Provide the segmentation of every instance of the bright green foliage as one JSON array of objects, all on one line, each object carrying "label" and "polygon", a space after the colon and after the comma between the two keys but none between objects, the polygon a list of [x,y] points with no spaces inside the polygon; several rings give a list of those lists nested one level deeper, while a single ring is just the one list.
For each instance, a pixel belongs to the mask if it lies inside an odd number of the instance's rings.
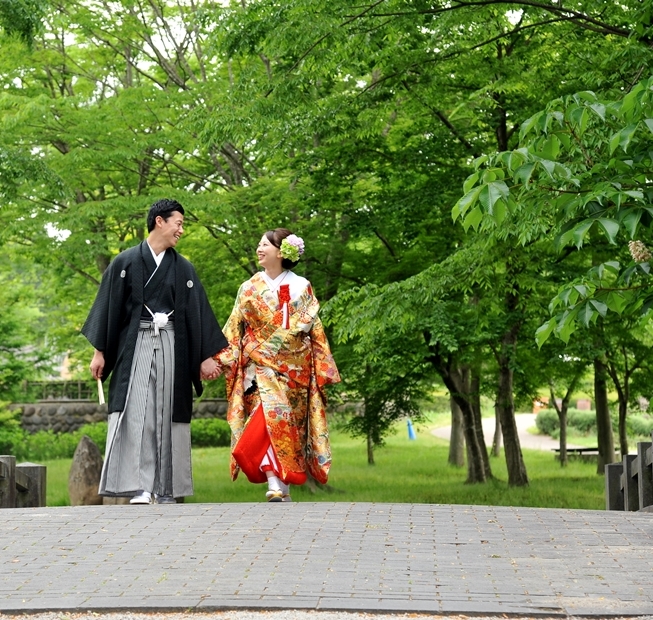
[{"label": "bright green foliage", "polygon": [[[579,410],[571,408],[568,411],[568,426],[579,434],[590,435],[596,433],[596,413],[592,410]],[[627,435],[634,438],[649,437],[653,431],[653,417],[640,414],[630,414],[627,420]],[[559,419],[554,409],[546,409],[539,412],[536,418],[537,429],[542,433],[556,438],[559,433]],[[617,432],[617,417],[613,415],[613,430]]]},{"label": "bright green foliage", "polygon": [[648,243],[653,215],[653,194],[648,177],[652,164],[650,147],[653,130],[653,81],[653,77],[639,83],[618,100],[607,100],[587,91],[552,101],[545,110],[533,116],[522,125],[520,136],[521,148],[476,159],[476,170],[465,183],[466,194],[454,205],[453,216],[468,226],[506,238],[516,237],[522,244],[553,235],[559,251],[570,245],[580,250],[587,240],[602,237],[614,247],[613,258],[594,265],[580,278],[564,285],[552,301],[550,308],[556,315],[538,330],[537,339],[540,346],[553,332],[566,342],[579,325],[588,326],[611,311],[625,315],[647,311],[653,303],[653,293],[648,282],[649,266],[647,261],[637,264],[627,259],[624,250],[625,240],[640,236]]},{"label": "bright green foliage", "polygon": [[0,454],[8,455],[12,455],[15,447],[21,444],[25,435],[20,423],[20,411],[6,409],[6,403],[0,403]]},{"label": "bright green foliage", "polygon": [[4,30],[6,34],[10,36],[15,35],[28,45],[32,45],[37,32],[42,29],[41,21],[45,14],[46,8],[46,3],[41,0],[2,0],[0,3],[0,29]]},{"label": "bright green foliage", "polygon": [[32,287],[38,280],[38,275],[25,264],[15,260],[9,247],[7,252],[0,256],[0,340],[0,399],[14,401],[21,398],[22,390],[21,383],[26,380],[35,380],[46,376],[52,365],[51,350],[46,344],[45,337],[48,328],[44,323],[44,313],[39,309],[37,298]]},{"label": "bright green foliage", "polygon": [[[47,309],[49,342],[78,361],[79,373],[86,373],[90,348],[78,333],[110,258],[145,237],[144,214],[150,203],[163,196],[178,198],[187,209],[187,228],[178,249],[195,263],[220,321],[227,320],[238,285],[258,268],[253,249],[264,230],[286,225],[307,241],[297,272],[309,278],[329,313],[335,353],[344,370],[346,390],[379,388],[377,413],[390,401],[407,413],[430,378],[423,372],[431,354],[443,352],[456,364],[472,365],[482,376],[484,393],[496,392],[498,366],[516,373],[516,395],[525,400],[532,391],[536,352],[521,344],[541,322],[558,287],[594,265],[614,259],[595,241],[615,232],[608,215],[598,217],[584,239],[592,239],[593,258],[582,248],[560,262],[550,242],[568,218],[582,217],[582,210],[560,218],[554,204],[535,198],[518,209],[514,197],[519,185],[546,190],[550,174],[567,183],[566,169],[577,174],[555,122],[536,121],[522,140],[537,140],[531,172],[517,150],[513,170],[501,160],[478,168],[479,176],[468,181],[454,223],[449,216],[476,157],[517,147],[520,125],[550,101],[589,89],[615,101],[650,61],[650,2],[582,0],[570,8],[555,2],[521,3],[487,0],[470,4],[395,0],[358,6],[344,0],[302,0],[219,3],[97,3],[65,0],[45,15],[31,50],[15,39],[4,41],[0,61],[0,150],[1,244],[11,243],[40,273],[37,308]],[[569,122],[585,139],[604,121],[582,96]],[[621,134],[614,152],[619,156],[639,139],[638,132]],[[410,401],[401,402],[403,389],[413,390]]]},{"label": "bright green foliage", "polygon": [[[31,434],[24,431],[20,424],[20,412],[16,410],[10,411],[0,408],[0,453],[14,455],[20,461],[26,460],[35,462],[72,458],[82,437],[87,436],[93,441],[102,453],[104,453],[108,429],[108,422],[99,422],[85,425],[71,433],[56,433],[52,431],[41,431]],[[194,447],[221,447],[230,445],[231,433],[228,423],[220,419],[197,419],[191,423],[191,442]]]},{"label": "bright green foliage", "polygon": [[222,447],[231,445],[231,430],[228,423],[224,420],[215,418],[207,419],[196,419],[191,422],[191,443],[193,447]]}]

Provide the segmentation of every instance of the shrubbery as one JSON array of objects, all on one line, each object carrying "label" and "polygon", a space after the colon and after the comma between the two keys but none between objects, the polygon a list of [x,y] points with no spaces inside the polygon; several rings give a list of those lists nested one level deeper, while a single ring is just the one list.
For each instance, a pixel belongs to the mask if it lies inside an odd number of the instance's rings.
[{"label": "shrubbery", "polygon": [[[581,410],[570,408],[568,412],[567,423],[569,429],[573,429],[580,434],[587,435],[596,433],[596,413],[592,410]],[[653,431],[653,417],[640,414],[630,414],[627,418],[627,434],[632,437],[639,437],[650,436]],[[555,409],[543,409],[537,414],[536,425],[539,431],[554,438],[559,438],[559,420]],[[617,416],[613,414],[612,419],[613,430],[617,433],[618,425]]]},{"label": "shrubbery", "polygon": [[23,441],[24,432],[20,424],[20,414],[17,412],[9,411],[4,404],[0,403],[0,454],[7,455],[14,455],[14,447]]},{"label": "shrubbery", "polygon": [[207,419],[196,419],[191,422],[191,444],[195,447],[226,447],[231,445],[231,431],[229,425],[225,420],[213,418]]},{"label": "shrubbery", "polygon": [[[7,410],[0,406],[0,454],[14,455],[18,462],[27,461],[40,462],[38,461],[72,458],[75,450],[82,436],[87,435],[104,453],[108,428],[108,422],[88,424],[71,433],[55,433],[51,431],[42,431],[32,434],[27,433],[20,425],[20,412]],[[222,447],[230,445],[231,432],[227,421],[219,419],[196,419],[191,422],[191,443],[193,447]]]}]

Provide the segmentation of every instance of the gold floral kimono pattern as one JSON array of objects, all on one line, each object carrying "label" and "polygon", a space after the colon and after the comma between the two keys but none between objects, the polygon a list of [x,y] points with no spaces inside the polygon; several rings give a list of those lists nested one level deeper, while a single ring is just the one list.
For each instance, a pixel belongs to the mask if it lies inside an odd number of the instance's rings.
[{"label": "gold floral kimono pattern", "polygon": [[[282,327],[283,315],[277,292],[271,290],[262,276],[258,273],[240,286],[233,311],[223,330],[230,345],[215,356],[225,371],[229,404],[227,416],[232,432],[232,451],[242,434],[252,414],[260,403],[263,409],[267,430],[284,480],[287,472],[307,472],[320,483],[326,483],[331,463],[331,454],[326,417],[326,399],[322,388],[327,384],[339,382],[340,378],[321,322],[318,316],[319,304],[309,283],[298,298],[289,302],[289,329]],[[246,368],[252,361],[255,365],[255,377],[259,396],[253,399],[244,389]],[[231,464],[231,476],[235,481],[240,469],[232,455]]]}]

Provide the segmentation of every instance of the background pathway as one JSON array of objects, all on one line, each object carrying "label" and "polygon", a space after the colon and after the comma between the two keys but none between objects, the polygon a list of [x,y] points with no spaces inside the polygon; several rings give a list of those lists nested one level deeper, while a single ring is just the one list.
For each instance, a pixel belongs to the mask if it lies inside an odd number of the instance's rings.
[{"label": "background pathway", "polygon": [[[551,451],[559,447],[559,441],[546,435],[536,435],[527,431],[536,426],[535,422],[536,414],[522,413],[515,416],[516,421],[519,434],[520,444],[522,448]],[[495,421],[494,417],[482,419],[484,437],[489,450],[492,444],[495,426]],[[436,428],[432,431],[433,435],[449,441],[451,432],[451,426]],[[581,447],[574,444],[568,444],[569,448]]]}]

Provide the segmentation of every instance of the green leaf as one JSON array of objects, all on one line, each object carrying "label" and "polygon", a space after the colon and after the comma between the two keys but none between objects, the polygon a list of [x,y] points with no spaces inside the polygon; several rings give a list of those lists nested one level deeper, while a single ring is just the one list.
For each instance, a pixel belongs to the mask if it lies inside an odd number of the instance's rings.
[{"label": "green leaf", "polygon": [[620,132],[616,132],[610,139],[609,144],[610,154],[612,155],[617,148],[618,148],[620,141]]},{"label": "green leaf", "polygon": [[610,151],[611,155],[615,151],[617,147],[621,147],[624,152],[626,152],[634,134],[637,128],[637,125],[629,125],[613,135],[610,141]]},{"label": "green leaf", "polygon": [[586,220],[575,226],[573,230],[573,241],[577,248],[581,247],[585,236],[594,223],[594,220]]},{"label": "green leaf", "polygon": [[551,134],[545,142],[541,151],[540,156],[548,160],[555,160],[560,152],[560,141],[555,134]]},{"label": "green leaf", "polygon": [[653,119],[649,118],[645,119],[644,118],[644,122],[647,127],[652,134],[653,132]]},{"label": "green leaf", "polygon": [[504,220],[506,215],[507,210],[505,202],[500,199],[495,202],[492,214],[497,224],[501,224]]},{"label": "green leaf", "polygon": [[631,238],[635,236],[639,222],[644,211],[640,209],[634,209],[628,213],[624,216],[622,222],[625,228],[628,232]]},{"label": "green leaf", "polygon": [[545,170],[548,176],[553,180],[554,178],[555,164],[556,166],[555,162],[548,160],[543,159],[543,160],[538,161]]},{"label": "green leaf", "polygon": [[606,300],[606,304],[610,310],[615,312],[621,314],[626,304],[626,301],[623,296],[621,292],[617,291],[612,291],[607,294]]},{"label": "green leaf", "polygon": [[601,316],[605,317],[607,313],[608,309],[608,306],[604,303],[596,299],[591,299],[589,303],[590,303]]},{"label": "green leaf", "polygon": [[574,285],[573,288],[574,289],[581,295],[582,298],[587,297],[588,292],[588,288],[586,285],[580,284],[578,285]]},{"label": "green leaf", "polygon": [[513,151],[509,153],[506,163],[508,169],[513,172],[518,169],[522,166],[526,157],[524,153],[517,151]]},{"label": "green leaf", "polygon": [[568,343],[570,336],[576,329],[576,319],[580,308],[577,306],[571,310],[564,312],[558,321],[558,324],[556,329],[556,333],[563,342]]},{"label": "green leaf", "polygon": [[640,93],[640,88],[635,87],[628,93],[624,96],[621,107],[621,111],[626,118],[630,118],[634,109],[636,101]]},{"label": "green leaf", "polygon": [[572,290],[571,288],[567,288],[560,292],[557,297],[562,301],[564,305],[568,305],[569,304],[569,300]]},{"label": "green leaf", "polygon": [[595,309],[593,309],[589,302],[582,305],[578,314],[579,318],[585,326],[585,327],[589,327],[590,321],[594,318],[597,313]]},{"label": "green leaf", "polygon": [[597,98],[596,94],[592,91],[581,91],[577,93],[576,94],[576,98],[590,102],[596,102]]},{"label": "green leaf", "polygon": [[616,244],[615,238],[619,230],[619,224],[614,220],[609,219],[605,218],[598,218],[597,220],[599,224],[605,232],[611,244]]},{"label": "green leaf", "polygon": [[482,188],[482,189],[479,195],[479,200],[482,205],[489,214],[492,214],[493,207],[497,200],[504,198],[504,199],[508,198],[509,193],[509,189],[504,181],[493,181]]},{"label": "green leaf", "polygon": [[452,217],[454,221],[460,217],[464,216],[467,211],[477,200],[482,187],[476,187],[468,192],[456,203],[452,209]]},{"label": "green leaf", "polygon": [[593,103],[588,107],[592,110],[603,120],[605,120],[605,115],[606,109],[605,105],[604,105],[600,103]]},{"label": "green leaf", "polygon": [[554,330],[556,326],[556,318],[552,318],[537,329],[535,334],[535,338],[538,348],[541,348],[546,341]]},{"label": "green leaf", "polygon": [[488,184],[496,180],[497,176],[496,171],[492,169],[488,169],[483,173],[482,177],[482,181],[484,184]]},{"label": "green leaf", "polygon": [[530,181],[533,171],[535,167],[535,163],[528,163],[524,164],[517,169],[514,174],[514,179],[522,184],[527,185]]},{"label": "green leaf", "polygon": [[476,231],[483,217],[483,213],[480,207],[475,207],[466,216],[463,221],[463,226],[466,232],[471,226]]},{"label": "green leaf", "polygon": [[477,182],[479,178],[479,174],[480,173],[476,172],[467,177],[464,183],[463,188],[463,192],[468,193],[472,189]]}]

